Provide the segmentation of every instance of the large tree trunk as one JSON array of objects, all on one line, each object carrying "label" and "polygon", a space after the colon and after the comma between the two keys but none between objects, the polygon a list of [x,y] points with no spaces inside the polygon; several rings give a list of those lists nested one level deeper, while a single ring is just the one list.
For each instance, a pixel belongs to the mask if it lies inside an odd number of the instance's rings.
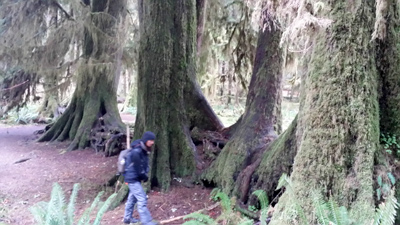
[{"label": "large tree trunk", "polygon": [[400,136],[400,91],[400,66],[399,62],[400,58],[400,52],[398,44],[399,42],[399,30],[398,32],[399,24],[398,3],[395,1],[387,0],[388,7],[386,8],[387,15],[382,15],[386,17],[386,24],[380,25],[386,27],[386,32],[383,32],[382,40],[378,40],[378,53],[377,57],[379,61],[377,63],[381,81],[380,110],[380,119],[381,133],[390,134]]},{"label": "large tree trunk", "polygon": [[[350,217],[360,221],[369,221],[374,213],[373,185],[372,181],[374,157],[379,138],[378,78],[375,66],[374,43],[370,41],[373,28],[374,2],[357,0],[351,2],[342,0],[327,2],[321,14],[334,20],[331,27],[319,32],[316,37],[307,75],[305,79],[306,93],[304,105],[300,108],[299,125],[302,130],[301,140],[297,154],[294,160],[292,179],[293,196],[301,203],[309,224],[314,224],[312,200],[312,190],[321,192],[326,197],[334,198],[337,202],[351,210]],[[285,192],[276,209],[271,224],[293,224],[283,218],[289,211],[293,202],[289,197],[289,193]]]},{"label": "large tree trunk", "polygon": [[62,141],[69,139],[73,141],[67,149],[72,150],[79,148],[84,148],[90,145],[91,132],[93,127],[98,125],[99,129],[92,132],[97,132],[104,133],[104,138],[116,133],[123,133],[125,130],[118,111],[116,97],[116,86],[115,84],[118,80],[119,74],[121,42],[118,41],[117,25],[122,19],[126,10],[126,0],[119,0],[110,2],[107,0],[94,0],[92,3],[92,13],[85,32],[85,38],[83,51],[84,59],[78,71],[77,85],[70,104],[66,111],[56,122],[38,141],[49,141],[53,140]]},{"label": "large tree trunk", "polygon": [[[380,130],[381,134],[399,137],[400,135],[400,81],[400,48],[398,44],[400,40],[399,25],[399,6],[397,1],[392,0],[388,0],[386,7],[382,8],[381,15],[376,15],[383,17],[381,21],[380,28],[383,28],[377,30],[378,45],[377,46],[377,66],[380,77],[380,90],[381,90],[379,102],[380,106]],[[376,164],[379,164],[383,167],[376,167],[382,169],[383,168],[387,171],[376,171],[377,173],[384,174],[391,172],[396,178],[396,198],[400,200],[400,174],[398,171],[398,165],[388,165],[384,156],[385,152],[381,151],[380,154],[376,154]],[[396,220],[395,224],[400,224],[400,207],[397,211]],[[395,151],[393,154],[399,156]]]},{"label": "large tree trunk", "polygon": [[137,121],[135,127],[135,137],[139,138],[144,131],[149,130],[156,132],[156,141],[155,150],[151,160],[152,164],[151,177],[152,185],[160,186],[164,190],[169,189],[172,174],[179,177],[190,175],[196,170],[196,150],[190,136],[190,130],[194,127],[210,130],[218,130],[223,128],[222,124],[217,117],[202,94],[196,80],[196,4],[195,0],[167,0],[163,1],[141,0],[139,3],[140,33],[139,67],[138,76],[138,103]]},{"label": "large tree trunk", "polygon": [[282,56],[279,44],[281,36],[281,32],[272,21],[265,11],[265,20],[264,22],[267,26],[265,30],[261,30],[259,35],[255,61],[252,78],[250,83],[245,112],[237,126],[233,135],[216,160],[203,177],[207,180],[212,181],[220,185],[227,194],[240,194],[242,201],[246,201],[251,177],[261,161],[262,155],[269,145],[278,135],[281,131],[281,80]]}]

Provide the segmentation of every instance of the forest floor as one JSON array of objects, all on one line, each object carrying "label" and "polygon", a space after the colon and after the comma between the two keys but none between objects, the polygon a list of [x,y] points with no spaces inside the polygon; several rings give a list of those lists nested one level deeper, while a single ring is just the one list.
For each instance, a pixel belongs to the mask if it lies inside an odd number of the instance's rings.
[{"label": "forest floor", "polygon": [[[43,129],[45,125],[8,125],[0,122],[0,225],[9,224],[15,224],[26,225],[35,224],[29,208],[41,201],[49,201],[52,188],[54,183],[59,183],[63,189],[68,200],[75,182],[81,184],[76,205],[76,214],[78,218],[84,210],[88,208],[96,196],[101,190],[106,192],[103,199],[115,191],[113,188],[103,185],[117,172],[116,165],[117,156],[107,158],[100,154],[96,154],[94,150],[89,148],[79,151],[65,152],[68,142],[56,143],[38,143],[34,141],[40,136],[34,135],[34,131]],[[215,204],[210,198],[211,189],[207,189],[200,186],[189,188],[182,185],[174,180],[170,192],[164,193],[152,189],[148,194],[148,207],[155,220],[161,221],[188,214]],[[217,114],[221,119],[225,126],[229,126],[235,122],[242,112],[235,107],[231,108],[220,106],[214,107]],[[125,200],[120,206],[104,215],[102,223],[111,225],[122,224],[122,219],[124,212]],[[286,128],[297,113],[298,103],[284,102],[282,106],[283,116],[283,127]],[[124,123],[134,123],[136,117],[126,113],[121,115]],[[220,207],[207,212],[210,216],[214,217],[220,213]],[[178,220],[167,224],[182,224],[183,220]],[[133,215],[138,218],[137,211]],[[26,110],[26,114],[33,110]],[[24,161],[19,163],[16,161]]]},{"label": "forest floor", "polygon": [[[69,143],[39,143],[35,142],[38,136],[33,134],[35,130],[43,129],[44,125],[8,125],[0,124],[0,224],[35,224],[29,208],[39,201],[49,201],[53,183],[58,182],[63,189],[68,200],[74,184],[79,182],[81,186],[76,203],[76,214],[80,215],[92,202],[97,194],[102,190],[106,191],[105,196],[109,196],[115,190],[104,187],[105,182],[116,173],[116,164],[117,156],[106,158],[90,149],[68,152],[63,151]],[[168,193],[162,193],[154,189],[148,193],[148,207],[154,219],[160,221],[188,214],[214,204],[210,198],[211,189],[206,189],[200,186],[189,188],[181,186],[176,181]],[[104,215],[102,224],[121,224],[125,205],[125,200],[120,206]],[[218,208],[208,212],[210,215],[218,213]],[[133,116],[125,115],[122,119],[131,120]],[[183,224],[182,220],[165,224]],[[25,159],[29,159],[19,163],[14,163]],[[136,211],[134,216],[138,217]]]}]

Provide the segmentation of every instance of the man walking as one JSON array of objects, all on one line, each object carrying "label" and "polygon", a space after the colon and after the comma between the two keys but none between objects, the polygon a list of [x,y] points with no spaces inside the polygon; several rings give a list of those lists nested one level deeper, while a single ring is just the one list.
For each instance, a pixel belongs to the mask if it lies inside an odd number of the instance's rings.
[{"label": "man walking", "polygon": [[138,220],[132,217],[133,210],[136,203],[137,203],[137,209],[140,217],[140,221],[142,225],[155,225],[156,223],[152,222],[152,218],[150,213],[147,207],[147,200],[146,195],[141,185],[141,181],[145,182],[148,181],[149,163],[148,156],[154,143],[155,137],[154,133],[147,131],[143,135],[141,139],[136,140],[131,143],[131,147],[132,149],[126,159],[125,165],[127,166],[123,175],[126,183],[128,183],[129,189],[129,193],[128,198],[126,204],[124,217],[123,222],[127,224],[140,222]]}]

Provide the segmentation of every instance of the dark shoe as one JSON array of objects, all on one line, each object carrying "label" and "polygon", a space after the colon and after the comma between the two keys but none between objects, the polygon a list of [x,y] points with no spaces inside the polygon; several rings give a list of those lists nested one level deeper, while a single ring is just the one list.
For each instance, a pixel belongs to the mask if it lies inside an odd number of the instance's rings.
[{"label": "dark shoe", "polygon": [[126,224],[134,224],[139,222],[139,220],[135,218],[131,218],[130,220],[123,219],[123,223]]}]

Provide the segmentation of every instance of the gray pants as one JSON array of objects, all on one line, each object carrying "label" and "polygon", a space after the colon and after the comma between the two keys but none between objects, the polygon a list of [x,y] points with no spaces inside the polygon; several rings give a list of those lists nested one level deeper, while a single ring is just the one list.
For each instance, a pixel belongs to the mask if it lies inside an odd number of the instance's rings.
[{"label": "gray pants", "polygon": [[144,191],[140,182],[135,182],[133,183],[129,183],[128,185],[129,189],[129,193],[125,209],[124,219],[129,220],[133,217],[132,216],[135,204],[137,203],[137,209],[140,217],[140,221],[142,225],[154,224],[151,222],[152,218],[148,209],[147,208],[147,200],[146,195]]}]

